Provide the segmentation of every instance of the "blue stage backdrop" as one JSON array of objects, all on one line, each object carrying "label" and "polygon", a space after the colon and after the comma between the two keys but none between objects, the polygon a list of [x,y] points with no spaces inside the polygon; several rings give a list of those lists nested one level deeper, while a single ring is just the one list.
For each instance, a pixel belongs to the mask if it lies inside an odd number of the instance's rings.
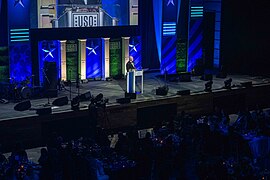
[{"label": "blue stage backdrop", "polygon": [[30,26],[30,0],[8,0],[8,15],[9,27],[10,29],[17,28],[29,28]]},{"label": "blue stage backdrop", "polygon": [[162,48],[162,55],[161,68],[160,66],[161,72],[162,74],[166,73],[171,74],[175,74],[176,72],[176,42],[177,38],[174,36],[172,37],[163,37]]},{"label": "blue stage backdrop", "polygon": [[153,0],[154,14],[154,18],[156,41],[158,51],[158,55],[160,62],[160,69],[162,74],[166,73],[171,74],[175,74],[176,72],[176,43],[177,37],[176,30],[176,26],[180,12],[180,10],[181,0],[155,0],[154,2]]},{"label": "blue stage backdrop", "polygon": [[176,43],[177,39],[176,30],[176,26],[178,18],[178,13],[179,15],[181,1],[179,0],[163,0],[163,18],[162,23],[163,21],[162,28],[162,53],[161,57],[162,57],[161,61],[161,65],[160,69],[162,74],[166,73],[171,74],[175,74],[176,72]]},{"label": "blue stage backdrop", "polygon": [[32,79],[31,78],[32,74],[31,52],[30,43],[20,42],[16,43],[12,43],[14,44],[10,45],[10,76],[12,79],[13,77],[16,82],[20,82],[25,80],[28,78]]},{"label": "blue stage backdrop", "polygon": [[30,45],[29,38],[30,14],[30,0],[17,0],[11,1],[8,1],[8,17],[9,35],[9,39],[10,61],[10,76],[14,78],[17,81],[23,81],[32,76],[32,65]]},{"label": "blue stage backdrop", "polygon": [[202,18],[191,18],[190,22],[189,33],[189,41],[188,60],[188,67],[187,67],[189,72],[193,70],[195,66],[201,64],[203,60],[202,42],[203,40],[203,22]]},{"label": "blue stage backdrop", "polygon": [[87,39],[86,48],[86,77],[89,78],[101,78],[102,76],[102,64],[101,60],[102,56],[102,43],[101,39],[97,39],[97,38],[95,39]]},{"label": "blue stage backdrop", "polygon": [[141,49],[142,51],[141,46],[142,48],[141,43],[141,37],[139,36],[137,37],[131,37],[130,39],[129,50],[129,54],[134,57],[134,64],[137,70],[141,70],[142,69],[141,54]]},{"label": "blue stage backdrop", "polygon": [[43,84],[44,78],[47,72],[47,69],[44,68],[44,62],[56,62],[57,72],[57,76],[59,79],[61,74],[60,71],[60,55],[59,57],[60,51],[60,45],[59,41],[55,40],[45,41],[46,40],[39,42],[39,63],[39,70],[40,78],[39,76],[40,84]]}]

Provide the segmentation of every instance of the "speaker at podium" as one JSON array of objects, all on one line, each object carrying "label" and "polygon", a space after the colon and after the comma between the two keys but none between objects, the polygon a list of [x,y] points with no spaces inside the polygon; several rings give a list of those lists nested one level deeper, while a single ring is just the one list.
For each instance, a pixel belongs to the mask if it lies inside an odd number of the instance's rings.
[{"label": "speaker at podium", "polygon": [[[137,70],[135,71],[136,70],[128,72],[127,73],[127,93],[136,93],[136,84],[137,84],[141,87],[138,88],[140,88],[140,92],[143,93],[143,70]],[[140,78],[140,83],[138,84],[138,78]]]}]

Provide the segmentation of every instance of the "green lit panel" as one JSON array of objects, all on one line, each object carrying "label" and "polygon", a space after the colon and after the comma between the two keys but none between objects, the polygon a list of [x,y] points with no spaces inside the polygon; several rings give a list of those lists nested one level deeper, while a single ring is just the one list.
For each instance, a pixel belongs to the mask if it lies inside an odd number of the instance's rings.
[{"label": "green lit panel", "polygon": [[121,77],[122,73],[122,55],[121,44],[121,40],[119,39],[115,40],[111,40],[110,43],[110,76],[114,78]]},{"label": "green lit panel", "polygon": [[177,72],[186,72],[187,66],[186,68],[187,64],[187,42],[182,40],[178,40],[177,43],[177,57],[176,64]]},{"label": "green lit panel", "polygon": [[76,40],[69,40],[71,41],[67,41],[66,48],[66,57],[67,75],[67,80],[76,81],[78,73],[78,44]]},{"label": "green lit panel", "polygon": [[0,82],[8,82],[9,78],[9,62],[8,51],[8,47],[0,47]]}]

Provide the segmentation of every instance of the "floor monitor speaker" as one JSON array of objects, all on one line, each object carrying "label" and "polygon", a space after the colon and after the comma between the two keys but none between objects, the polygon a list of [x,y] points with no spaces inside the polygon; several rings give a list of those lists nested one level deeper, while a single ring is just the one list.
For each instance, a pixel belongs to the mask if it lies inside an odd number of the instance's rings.
[{"label": "floor monitor speaker", "polygon": [[52,102],[53,105],[58,106],[63,106],[68,104],[68,97],[67,96],[63,96],[65,97],[61,97],[56,99]]},{"label": "floor monitor speaker", "polygon": [[14,110],[18,111],[22,111],[29,110],[31,107],[31,103],[28,99],[27,101],[24,101],[19,103],[14,106]]}]

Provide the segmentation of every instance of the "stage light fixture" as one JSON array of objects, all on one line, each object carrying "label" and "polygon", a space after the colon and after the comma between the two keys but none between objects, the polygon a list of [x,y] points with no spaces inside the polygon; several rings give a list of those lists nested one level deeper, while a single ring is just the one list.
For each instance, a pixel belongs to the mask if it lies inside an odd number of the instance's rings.
[{"label": "stage light fixture", "polygon": [[207,92],[212,92],[212,87],[213,81],[211,80],[205,83],[205,87],[204,91]]},{"label": "stage light fixture", "polygon": [[224,81],[224,88],[227,89],[231,89],[231,87],[232,79],[230,78]]}]

